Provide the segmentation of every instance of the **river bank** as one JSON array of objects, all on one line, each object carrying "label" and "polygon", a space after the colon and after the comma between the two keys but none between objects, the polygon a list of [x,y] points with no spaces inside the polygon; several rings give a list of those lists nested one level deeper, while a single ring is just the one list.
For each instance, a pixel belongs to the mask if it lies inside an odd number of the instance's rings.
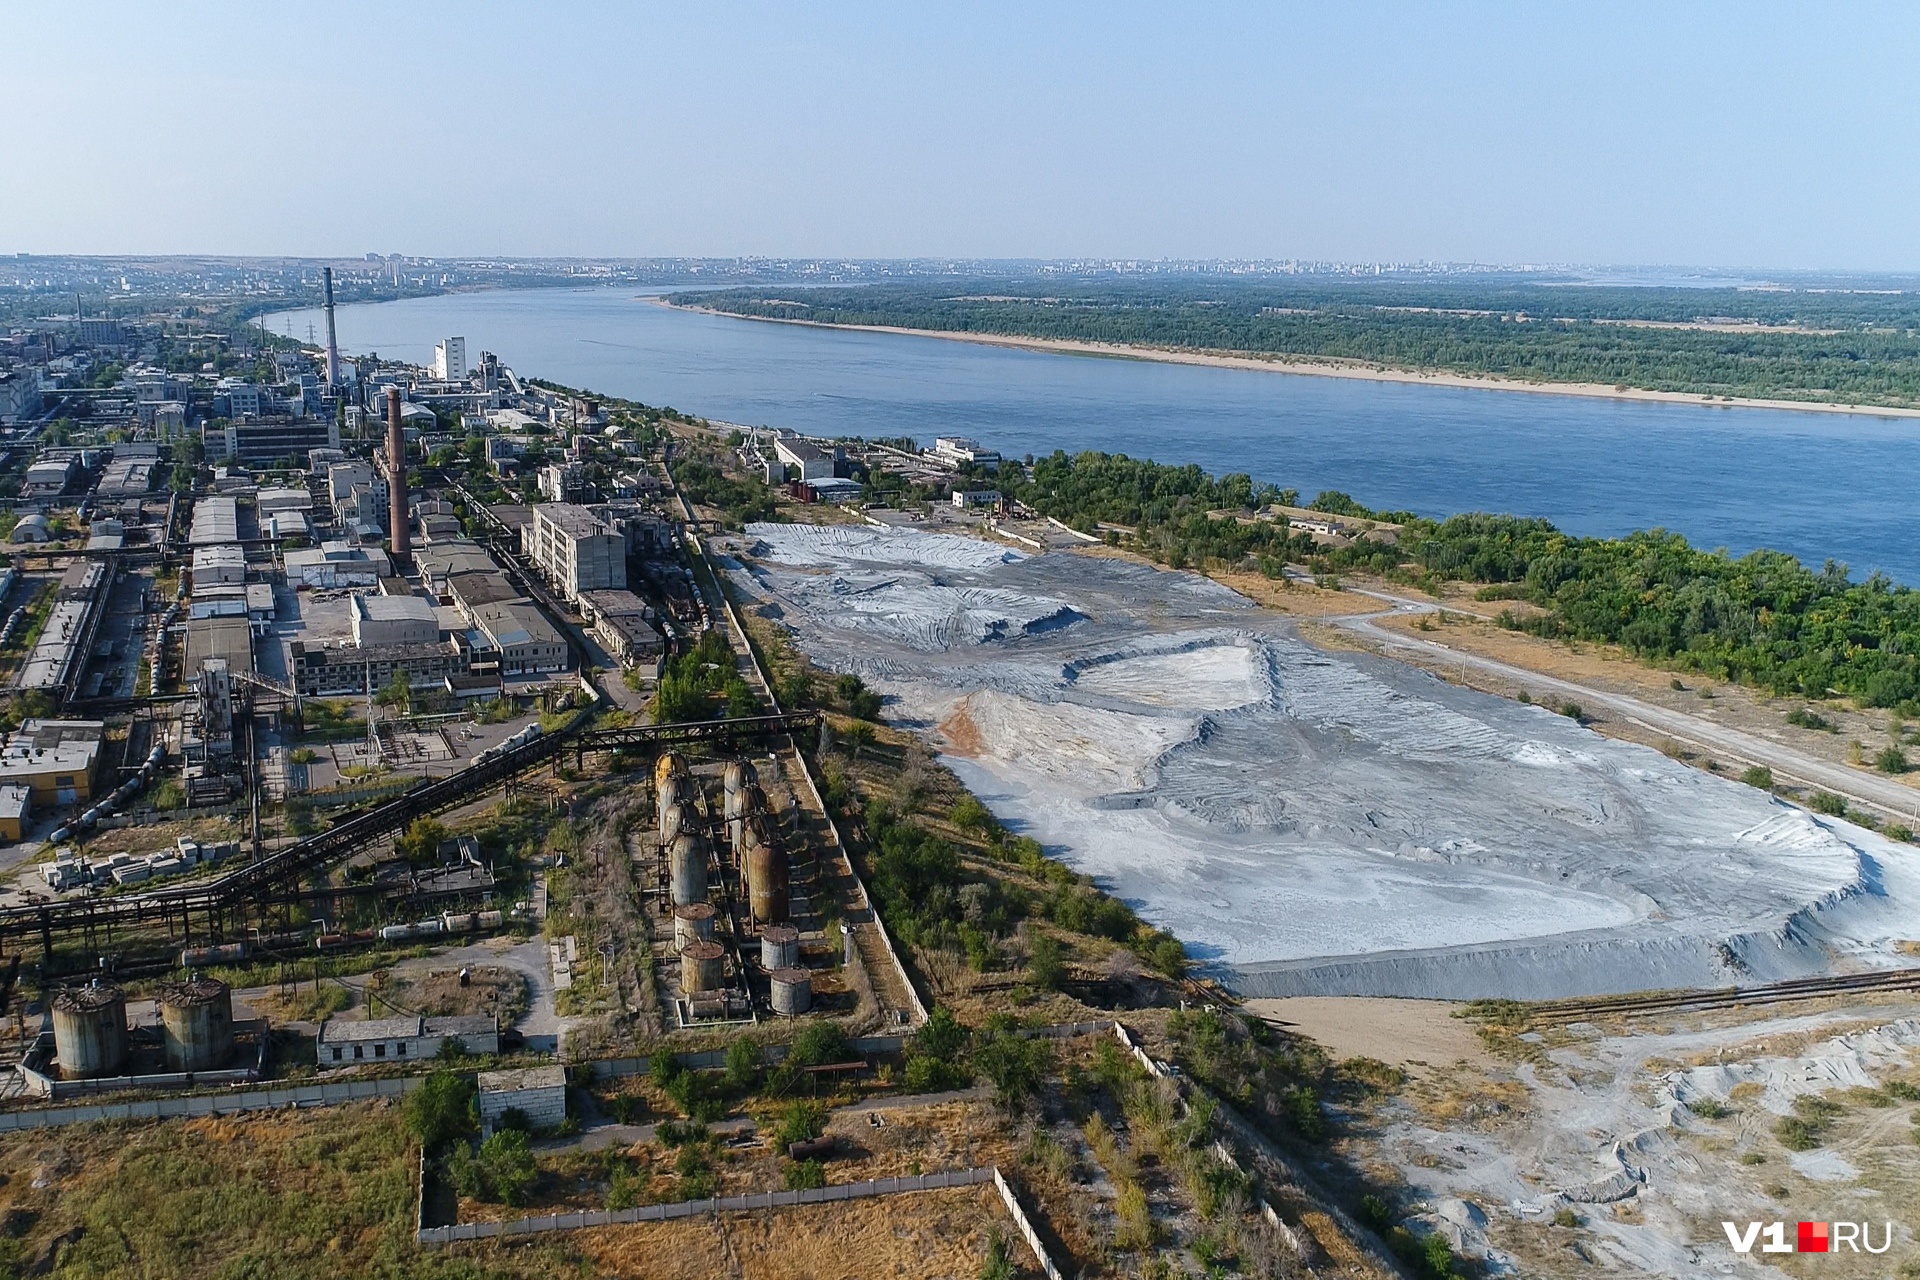
[{"label": "river bank", "polygon": [[839,324],[797,319],[754,316],[671,303],[661,296],[646,299],[664,308],[724,318],[823,329],[935,338],[986,346],[1095,357],[1393,383],[1709,407],[1773,409],[1903,419],[1920,419],[1920,409],[1796,400],[1707,396],[1588,383],[1559,383],[1434,371],[1219,351],[1195,351],[1135,345],[871,325]]}]

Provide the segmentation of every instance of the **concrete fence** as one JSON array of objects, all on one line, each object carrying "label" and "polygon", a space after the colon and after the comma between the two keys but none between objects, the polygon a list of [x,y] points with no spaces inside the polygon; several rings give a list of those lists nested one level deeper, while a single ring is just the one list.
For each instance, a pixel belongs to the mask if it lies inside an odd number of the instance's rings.
[{"label": "concrete fence", "polygon": [[1063,1280],[1062,1274],[1051,1260],[1037,1232],[1020,1203],[1010,1184],[995,1166],[991,1171],[993,1180],[1022,1237],[1037,1259],[1044,1274],[1051,1280]]},{"label": "concrete fence", "polygon": [[30,1130],[107,1120],[144,1120],[228,1115],[292,1107],[329,1106],[373,1099],[401,1097],[418,1087],[425,1076],[410,1076],[342,1081],[147,1100],[10,1111],[0,1111],[0,1132]]},{"label": "concrete fence", "polygon": [[[378,1098],[398,1098],[412,1091],[427,1077],[423,1075],[348,1080],[114,1103],[6,1110],[0,1110],[0,1133],[48,1128],[106,1120],[141,1120],[226,1115],[291,1107],[332,1106]],[[1140,1053],[1119,1023],[1104,1020],[1027,1029],[1017,1033],[1027,1037],[1055,1039],[1114,1032],[1136,1053]],[[574,1070],[593,1079],[645,1074],[651,1067],[650,1057],[588,1060],[574,1065]],[[850,1050],[863,1056],[901,1052],[910,1039],[906,1034],[855,1038],[849,1041]],[[724,1068],[724,1050],[675,1054],[681,1065],[698,1071]],[[777,1063],[788,1053],[785,1044],[763,1045],[765,1059]]]},{"label": "concrete fence", "polygon": [[725,1211],[750,1211],[835,1202],[974,1185],[992,1181],[1005,1185],[996,1168],[988,1167],[826,1186],[814,1189],[729,1196],[624,1209],[537,1216],[501,1221],[471,1223],[418,1230],[417,1237],[421,1244],[444,1244],[460,1241],[528,1235],[606,1226],[678,1219]]}]

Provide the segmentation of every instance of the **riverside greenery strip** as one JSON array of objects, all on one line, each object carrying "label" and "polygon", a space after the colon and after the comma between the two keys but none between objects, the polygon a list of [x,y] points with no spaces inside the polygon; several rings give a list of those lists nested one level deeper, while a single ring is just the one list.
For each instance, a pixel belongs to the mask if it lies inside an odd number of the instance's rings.
[{"label": "riverside greenery strip", "polygon": [[741,316],[1260,355],[1550,382],[1583,383],[1699,395],[1910,407],[1920,405],[1920,293],[1651,288],[1425,282],[1265,284],[1199,281],[1010,284],[1004,281],[879,285],[856,289],[739,289],[671,296],[671,301]]},{"label": "riverside greenery strip", "polygon": [[1323,493],[1310,505],[1329,514],[1398,524],[1397,535],[1323,548],[1264,510],[1274,502],[1291,505],[1295,495],[1240,475],[1211,476],[1196,466],[1173,467],[1119,455],[1059,452],[1033,461],[1028,478],[1007,467],[1002,487],[1033,509],[1088,533],[1104,529],[1108,539],[1173,567],[1257,570],[1277,579],[1290,559],[1325,574],[1364,571],[1434,589],[1443,580],[1480,583],[1482,600],[1509,600],[1524,607],[1502,612],[1503,625],[1543,636],[1615,643],[1643,659],[1808,698],[1842,697],[1920,717],[1920,593],[1878,575],[1856,582],[1841,563],[1810,568],[1786,553],[1762,550],[1738,558],[1693,547],[1680,535],[1656,529],[1616,538],[1578,538],[1542,519],[1474,513],[1435,522],[1403,512],[1373,512],[1338,491]]}]

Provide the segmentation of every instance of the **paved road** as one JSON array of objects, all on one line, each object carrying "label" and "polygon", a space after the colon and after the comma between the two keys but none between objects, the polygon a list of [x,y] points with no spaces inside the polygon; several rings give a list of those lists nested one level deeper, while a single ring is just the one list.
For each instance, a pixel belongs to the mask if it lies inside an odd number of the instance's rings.
[{"label": "paved road", "polygon": [[1813,757],[1788,745],[1619,693],[1599,689],[1407,635],[1378,625],[1381,617],[1437,612],[1438,605],[1375,591],[1361,592],[1394,606],[1378,613],[1329,618],[1327,622],[1375,641],[1390,650],[1417,652],[1457,667],[1465,667],[1517,681],[1590,706],[1602,707],[1623,719],[1742,764],[1767,766],[1779,781],[1816,787],[1839,795],[1866,808],[1879,810],[1909,824],[1920,825],[1920,794],[1894,781]]}]

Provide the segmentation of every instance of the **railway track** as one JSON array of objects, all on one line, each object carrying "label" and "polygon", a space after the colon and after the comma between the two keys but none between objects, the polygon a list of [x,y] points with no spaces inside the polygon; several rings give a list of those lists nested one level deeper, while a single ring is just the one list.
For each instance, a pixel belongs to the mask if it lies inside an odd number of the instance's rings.
[{"label": "railway track", "polygon": [[1528,1020],[1570,1021],[1598,1015],[1619,1014],[1627,1015],[1762,1006],[1856,994],[1909,991],[1920,992],[1920,967],[1870,973],[1798,979],[1757,986],[1674,992],[1655,992],[1528,1003],[1520,1006]]}]

